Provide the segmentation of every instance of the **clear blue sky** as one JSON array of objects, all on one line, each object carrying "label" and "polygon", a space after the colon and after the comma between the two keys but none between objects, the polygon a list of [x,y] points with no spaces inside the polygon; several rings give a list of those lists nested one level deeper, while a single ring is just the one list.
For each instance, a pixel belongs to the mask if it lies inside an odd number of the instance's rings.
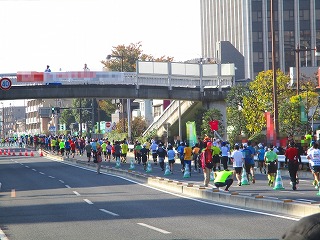
[{"label": "clear blue sky", "polygon": [[111,52],[112,47],[122,44],[127,45],[141,41],[144,53],[159,57],[163,55],[172,56],[177,61],[181,61],[200,57],[201,53],[200,37],[200,0],[194,0],[0,0],[1,32],[0,57],[0,73],[23,71],[43,71],[48,63],[53,71],[69,71],[82,69],[85,62],[91,70],[99,71],[103,68],[100,62]]}]

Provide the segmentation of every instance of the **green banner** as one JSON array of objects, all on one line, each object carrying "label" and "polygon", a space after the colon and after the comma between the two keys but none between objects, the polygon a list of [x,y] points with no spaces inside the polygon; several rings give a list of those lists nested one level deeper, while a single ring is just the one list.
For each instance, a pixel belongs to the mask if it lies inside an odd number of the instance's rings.
[{"label": "green banner", "polygon": [[307,123],[308,119],[307,115],[305,111],[305,107],[303,102],[301,100],[300,102],[300,119],[302,123]]},{"label": "green banner", "polygon": [[195,145],[197,142],[196,130],[196,126],[194,121],[192,122],[188,121],[186,124],[186,128],[187,142],[191,147]]}]

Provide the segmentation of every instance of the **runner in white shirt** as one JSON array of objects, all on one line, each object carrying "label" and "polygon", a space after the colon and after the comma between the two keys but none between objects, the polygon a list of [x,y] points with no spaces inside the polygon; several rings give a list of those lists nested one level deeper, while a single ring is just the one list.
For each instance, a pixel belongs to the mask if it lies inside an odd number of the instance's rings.
[{"label": "runner in white shirt", "polygon": [[307,157],[309,161],[311,170],[314,176],[314,179],[316,183],[315,186],[316,189],[319,189],[320,185],[319,179],[320,165],[320,152],[318,143],[315,143],[312,150],[310,150],[307,156]]},{"label": "runner in white shirt", "polygon": [[241,186],[241,179],[242,169],[244,162],[243,154],[242,153],[239,149],[239,145],[235,145],[234,150],[231,155],[231,160],[233,163],[234,172],[236,176],[236,178],[238,182],[238,186]]}]

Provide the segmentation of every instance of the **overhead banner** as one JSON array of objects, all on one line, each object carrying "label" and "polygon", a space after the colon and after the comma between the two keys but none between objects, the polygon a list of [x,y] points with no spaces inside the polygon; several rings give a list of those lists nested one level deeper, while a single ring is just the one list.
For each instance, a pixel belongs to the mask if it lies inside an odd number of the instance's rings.
[{"label": "overhead banner", "polygon": [[192,122],[188,121],[186,124],[186,128],[187,142],[191,147],[195,145],[197,142],[196,129],[196,125],[194,121]]}]

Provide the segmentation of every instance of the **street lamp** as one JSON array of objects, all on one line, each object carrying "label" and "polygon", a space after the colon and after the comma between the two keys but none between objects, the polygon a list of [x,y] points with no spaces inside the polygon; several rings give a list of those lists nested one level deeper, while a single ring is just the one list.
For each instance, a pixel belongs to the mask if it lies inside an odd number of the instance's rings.
[{"label": "street lamp", "polygon": [[294,51],[296,52],[296,91],[298,96],[299,94],[300,87],[299,85],[300,79],[299,81],[300,75],[300,52],[316,51],[315,52],[315,56],[319,56],[320,55],[317,51],[317,48],[305,48],[301,49],[299,43]]},{"label": "street lamp", "polygon": [[[128,139],[131,139],[131,130],[130,113],[130,99],[127,99],[127,108],[128,132]],[[124,57],[123,53],[120,55],[107,55],[106,59],[109,60],[112,58],[117,58],[121,59],[121,72],[124,72]],[[122,111],[123,126],[123,130],[125,133],[125,129],[124,112],[124,100],[122,97],[121,101],[122,109],[121,113]]]}]

